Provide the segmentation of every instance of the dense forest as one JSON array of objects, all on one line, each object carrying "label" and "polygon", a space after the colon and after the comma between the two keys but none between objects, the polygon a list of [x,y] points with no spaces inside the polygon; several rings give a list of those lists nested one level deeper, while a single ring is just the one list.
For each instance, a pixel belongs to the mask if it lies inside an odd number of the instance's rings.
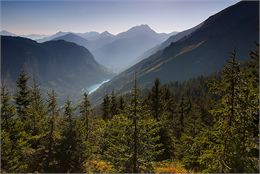
[{"label": "dense forest", "polygon": [[132,77],[135,81],[131,94],[122,96],[114,92],[104,96],[100,115],[94,114],[94,108],[88,98],[88,94],[84,94],[81,104],[74,104],[68,99],[62,107],[57,104],[57,97],[54,90],[48,92],[46,98],[36,81],[31,78],[23,71],[17,80],[17,89],[14,95],[10,94],[4,84],[1,85],[1,172],[88,172],[109,172],[138,173],[142,172],[171,173],[203,172],[226,173],[232,172],[241,173],[259,173],[259,55],[258,48],[249,53],[250,60],[246,62],[238,62],[239,53],[234,50],[230,55],[222,71],[209,77],[198,77],[182,83],[175,82],[168,84],[161,84],[159,79],[155,79],[152,89],[139,89],[137,76]]}]

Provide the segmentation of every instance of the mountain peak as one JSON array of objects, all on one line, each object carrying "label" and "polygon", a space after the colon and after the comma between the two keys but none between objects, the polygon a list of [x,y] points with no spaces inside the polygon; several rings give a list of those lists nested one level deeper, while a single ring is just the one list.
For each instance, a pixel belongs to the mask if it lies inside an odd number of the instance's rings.
[{"label": "mountain peak", "polygon": [[148,24],[143,24],[135,26],[136,27],[141,28],[148,29],[152,30]]},{"label": "mountain peak", "polygon": [[61,34],[65,32],[59,31],[55,34]]},{"label": "mountain peak", "polygon": [[150,31],[154,32],[155,31],[151,29],[149,25],[145,24],[140,24],[142,25],[138,25],[133,27],[128,30],[128,31],[132,30],[133,32],[133,30],[144,31]]},{"label": "mountain peak", "polygon": [[107,31],[105,31],[100,34],[111,34]]},{"label": "mountain peak", "polygon": [[115,36],[107,31],[105,31],[101,33],[99,37],[101,36],[104,37],[104,36],[107,37],[111,37]]},{"label": "mountain peak", "polygon": [[156,35],[157,33],[153,30],[146,24],[143,24],[135,26],[124,32],[118,34],[117,36],[123,38],[131,37],[135,36],[146,35]]}]

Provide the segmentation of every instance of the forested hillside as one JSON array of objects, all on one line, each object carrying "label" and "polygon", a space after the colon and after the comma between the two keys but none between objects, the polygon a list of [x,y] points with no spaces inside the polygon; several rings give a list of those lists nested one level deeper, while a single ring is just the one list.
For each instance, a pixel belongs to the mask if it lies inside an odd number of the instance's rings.
[{"label": "forested hillside", "polygon": [[83,96],[80,104],[72,102],[68,99],[61,108],[57,104],[57,96],[54,90],[48,92],[48,100],[43,99],[43,93],[35,80],[30,87],[32,79],[23,71],[17,80],[17,87],[15,96],[10,94],[3,83],[1,87],[1,172],[64,172],[114,172],[135,173],[146,172],[169,173],[207,172],[220,173],[232,172],[239,173],[259,173],[259,54],[258,47],[249,53],[249,61],[241,63],[238,58],[236,50],[232,51],[222,71],[217,74],[206,77],[201,76],[181,83],[177,82],[162,84],[158,78],[154,80],[154,86],[150,89],[139,89],[138,73],[135,75],[131,93],[120,97],[115,91],[103,97],[101,108],[101,114],[95,114],[93,107],[89,101],[87,93]]}]

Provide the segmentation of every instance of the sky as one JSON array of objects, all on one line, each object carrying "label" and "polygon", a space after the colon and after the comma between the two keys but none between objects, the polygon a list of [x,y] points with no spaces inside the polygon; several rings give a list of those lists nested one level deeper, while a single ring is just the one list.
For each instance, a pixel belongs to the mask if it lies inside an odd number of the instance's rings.
[{"label": "sky", "polygon": [[82,32],[95,31],[99,32],[108,31],[114,34],[124,31],[134,26],[142,24],[147,24],[157,32],[162,32],[169,33],[175,31],[182,31],[190,28],[202,22],[212,15],[238,2],[238,0],[83,0],[79,1],[65,0],[52,1],[48,0],[42,1],[38,0],[30,1],[23,1],[25,0],[15,1],[11,0],[7,1],[1,1],[1,30],[6,30],[19,35],[26,34],[53,34],[59,31]]}]

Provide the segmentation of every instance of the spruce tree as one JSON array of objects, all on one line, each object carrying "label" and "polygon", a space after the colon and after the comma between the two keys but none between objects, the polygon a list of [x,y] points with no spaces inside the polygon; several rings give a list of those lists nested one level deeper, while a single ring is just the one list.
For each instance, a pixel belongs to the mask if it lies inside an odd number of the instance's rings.
[{"label": "spruce tree", "polygon": [[124,111],[125,107],[125,102],[123,97],[121,96],[120,95],[119,102],[119,108],[120,112]]},{"label": "spruce tree", "polygon": [[46,136],[46,155],[44,165],[44,172],[54,172],[55,170],[56,161],[58,161],[55,158],[57,142],[57,134],[58,132],[57,127],[58,115],[59,115],[55,92],[53,90],[49,93],[48,94],[48,128],[48,132]]},{"label": "spruce tree", "polygon": [[236,58],[236,51],[231,53],[230,58],[225,66],[220,80],[211,84],[210,89],[212,93],[220,98],[219,103],[211,110],[211,114],[217,119],[210,136],[209,147],[201,157],[203,164],[210,167],[207,168],[208,171],[221,172],[254,172],[257,170],[255,166],[257,162],[251,157],[250,153],[254,146],[255,139],[253,133],[252,127],[254,118],[253,113],[254,108],[250,102],[259,100],[259,95],[250,95],[250,88],[247,81],[243,76],[244,76],[240,66]]},{"label": "spruce tree", "polygon": [[15,115],[15,108],[13,104],[11,102],[11,96],[10,96],[6,87],[7,86],[2,85],[1,90],[1,129],[6,131],[9,132],[12,127],[13,122],[13,118]]},{"label": "spruce tree", "polygon": [[92,111],[90,102],[88,98],[88,94],[84,93],[84,98],[79,107],[80,109],[80,114],[82,122],[82,126],[83,132],[82,132],[85,136],[84,140],[87,141],[88,141],[89,133],[90,129],[89,128],[89,123],[91,111]]},{"label": "spruce tree", "polygon": [[47,108],[43,100],[43,98],[39,87],[36,83],[35,78],[34,81],[33,87],[31,91],[31,103],[28,109],[27,113],[30,120],[29,122],[31,127],[30,128],[30,132],[31,138],[30,136],[29,142],[33,151],[32,155],[28,159],[29,163],[30,163],[29,167],[30,169],[29,170],[34,172],[35,171],[42,172],[43,170],[43,162],[42,160],[45,154],[44,152],[45,148],[44,144],[43,143],[45,140],[46,132],[48,131],[47,128]]},{"label": "spruce tree", "polygon": [[74,116],[74,109],[71,104],[71,101],[67,100],[65,104],[64,113],[64,118],[62,130],[61,135],[61,140],[58,147],[59,171],[60,172],[70,172],[77,173],[82,172],[81,165],[81,154],[77,152],[81,151],[80,150],[80,138],[77,132],[78,132],[76,120]]},{"label": "spruce tree", "polygon": [[111,98],[107,95],[105,95],[103,99],[102,107],[103,115],[102,116],[104,120],[107,120],[111,118],[110,107],[110,102],[111,104],[110,99]]},{"label": "spruce tree", "polygon": [[115,94],[114,89],[111,94],[111,103],[110,110],[112,118],[114,115],[118,114],[118,109],[117,98]]},{"label": "spruce tree", "polygon": [[139,91],[137,87],[137,82],[136,75],[135,73],[134,86],[132,93],[132,98],[131,102],[132,108],[132,117],[134,129],[133,136],[134,145],[133,152],[133,171],[134,173],[138,173],[139,172],[138,159],[138,145],[139,141],[138,136],[137,117],[138,108],[137,108],[140,103],[138,103]]},{"label": "spruce tree", "polygon": [[92,135],[91,134],[91,128],[94,126],[90,124],[94,123],[93,122],[91,118],[92,109],[91,106],[90,102],[88,98],[88,96],[85,92],[84,97],[79,107],[80,111],[80,121],[78,126],[79,128],[79,132],[78,132],[80,139],[81,152],[78,152],[82,154],[81,160],[82,160],[80,163],[83,163],[83,157],[86,160],[91,157],[92,149],[90,140]]},{"label": "spruce tree", "polygon": [[162,100],[162,91],[160,82],[159,78],[156,78],[154,82],[154,86],[153,86],[149,95],[150,107],[151,112],[153,116],[156,120],[160,120],[158,119],[160,118],[163,107]]},{"label": "spruce tree", "polygon": [[[15,97],[17,110],[18,117],[21,118],[22,121],[26,121],[28,120],[27,109],[28,109],[31,102],[31,92],[28,86],[28,84],[29,76],[23,71],[22,71],[18,78],[17,83],[17,93]],[[28,127],[27,129],[29,129]]]},{"label": "spruce tree", "polygon": [[19,161],[16,161],[14,154],[14,148],[12,148],[13,144],[15,141],[13,133],[14,133],[15,121],[14,117],[15,115],[15,107],[11,102],[11,98],[5,85],[2,85],[1,88],[1,172],[14,172],[10,169],[14,166],[12,165],[16,166]]},{"label": "spruce tree", "polygon": [[107,135],[106,142],[107,146],[105,152],[105,160],[112,162],[116,168],[118,172],[132,172],[136,173],[141,172],[152,172],[152,162],[162,151],[157,149],[162,145],[158,144],[159,137],[158,134],[160,127],[159,122],[149,116],[147,109],[142,104],[140,97],[140,90],[137,88],[136,77],[134,81],[134,86],[132,90],[131,97],[130,105],[126,107],[124,114],[117,115],[108,122],[107,127]]}]

